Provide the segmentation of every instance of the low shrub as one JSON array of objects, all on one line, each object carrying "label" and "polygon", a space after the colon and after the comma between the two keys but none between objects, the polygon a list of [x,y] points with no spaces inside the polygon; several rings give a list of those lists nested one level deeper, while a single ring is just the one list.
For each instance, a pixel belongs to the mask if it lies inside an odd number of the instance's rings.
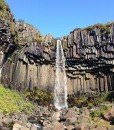
[{"label": "low shrub", "polygon": [[106,93],[105,92],[101,93],[97,93],[91,94],[93,93],[83,94],[79,94],[81,95],[77,94],[68,96],[68,101],[69,107],[75,106],[80,107],[86,107],[91,108],[95,106],[97,106],[102,103],[106,101],[113,101],[114,99],[114,92],[110,92]]},{"label": "low shrub", "polygon": [[106,100],[109,101],[114,101],[114,91],[110,92],[107,94]]},{"label": "low shrub", "polygon": [[100,106],[96,109],[91,111],[90,114],[90,115],[92,118],[99,117],[103,117],[103,115],[108,111],[106,110],[110,110],[108,109],[112,107],[108,105],[103,105],[101,106]]},{"label": "low shrub", "polygon": [[35,88],[32,90],[26,90],[24,93],[25,97],[31,101],[32,101],[38,104],[39,105],[47,105],[47,106],[51,103],[53,102],[53,94],[49,92],[43,90],[37,89],[39,88]]}]

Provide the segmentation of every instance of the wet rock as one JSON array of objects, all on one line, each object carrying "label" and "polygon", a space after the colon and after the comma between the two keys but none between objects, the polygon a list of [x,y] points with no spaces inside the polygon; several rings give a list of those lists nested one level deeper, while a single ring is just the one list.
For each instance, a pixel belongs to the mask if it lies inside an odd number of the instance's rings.
[{"label": "wet rock", "polygon": [[60,121],[61,111],[56,111],[58,112],[54,112],[52,116],[52,122],[56,122]]},{"label": "wet rock", "polygon": [[41,130],[43,128],[41,126],[37,124],[38,125],[33,124],[35,125],[31,125],[33,126],[29,129],[32,130]]},{"label": "wet rock", "polygon": [[[37,117],[32,115],[32,117],[31,115],[28,119],[29,122],[35,124],[33,123],[38,123],[38,121]],[[40,116],[40,118],[39,121],[41,118]]]}]

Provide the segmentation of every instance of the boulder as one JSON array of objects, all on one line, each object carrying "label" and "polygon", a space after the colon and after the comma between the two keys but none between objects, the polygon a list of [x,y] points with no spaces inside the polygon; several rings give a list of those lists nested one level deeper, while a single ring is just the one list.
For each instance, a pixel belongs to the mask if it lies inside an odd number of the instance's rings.
[{"label": "boulder", "polygon": [[53,130],[52,125],[50,124],[44,127],[43,126],[43,130]]},{"label": "boulder", "polygon": [[111,109],[105,114],[104,115],[104,119],[108,121],[110,121],[114,120],[114,104]]},{"label": "boulder", "polygon": [[43,123],[43,126],[48,126],[46,125],[50,124],[49,120],[45,120]]},{"label": "boulder", "polygon": [[2,121],[2,125],[5,127],[8,127],[11,123],[12,125],[13,121],[11,117],[3,117]]},{"label": "boulder", "polygon": [[21,130],[30,130],[30,128],[25,126],[21,126]]},{"label": "boulder", "polygon": [[41,130],[42,129],[40,125],[34,125],[36,124],[32,125],[33,126],[29,129],[32,130]]},{"label": "boulder", "polygon": [[52,122],[56,122],[60,121],[61,111],[56,111],[58,112],[54,112],[52,115]]},{"label": "boulder", "polygon": [[78,114],[75,109],[71,108],[72,109],[68,109],[68,111],[65,116],[66,119],[75,118],[77,118],[77,114]]},{"label": "boulder", "polygon": [[65,128],[68,130],[74,130],[75,127],[72,125],[70,125]]},{"label": "boulder", "polygon": [[13,126],[13,130],[19,130],[23,127],[19,124],[14,124]]},{"label": "boulder", "polygon": [[10,129],[6,127],[0,126],[0,130],[10,130]]},{"label": "boulder", "polygon": [[83,123],[81,124],[80,124],[76,126],[75,125],[75,130],[90,130],[90,128],[88,124]]},{"label": "boulder", "polygon": [[66,119],[66,121],[64,122],[65,126],[67,126],[72,125],[70,126],[75,125],[76,125],[78,121],[77,120],[76,118],[70,118]]},{"label": "boulder", "polygon": [[53,130],[64,130],[65,126],[62,124],[58,122],[56,122],[51,126],[53,126]]}]

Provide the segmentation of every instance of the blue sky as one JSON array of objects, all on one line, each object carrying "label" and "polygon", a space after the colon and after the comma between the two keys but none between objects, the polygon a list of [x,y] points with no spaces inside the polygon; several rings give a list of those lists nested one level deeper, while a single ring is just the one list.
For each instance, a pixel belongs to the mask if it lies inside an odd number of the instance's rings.
[{"label": "blue sky", "polygon": [[84,27],[98,23],[106,23],[112,21],[114,21],[114,0],[6,0],[10,7],[16,19],[23,19],[24,21],[29,23],[38,28],[43,35],[51,33],[53,36],[58,37],[63,36],[67,34],[69,34],[69,32],[76,28],[84,28]]}]

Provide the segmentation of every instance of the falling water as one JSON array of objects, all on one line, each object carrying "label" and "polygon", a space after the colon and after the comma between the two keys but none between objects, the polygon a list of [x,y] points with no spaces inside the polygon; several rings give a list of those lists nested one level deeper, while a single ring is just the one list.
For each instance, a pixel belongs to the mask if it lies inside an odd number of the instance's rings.
[{"label": "falling water", "polygon": [[0,68],[0,83],[1,81],[1,76],[2,68]]},{"label": "falling water", "polygon": [[3,65],[2,66],[3,62],[3,53],[4,52],[0,51],[0,83],[1,81],[1,76]]},{"label": "falling water", "polygon": [[60,40],[57,40],[56,55],[56,76],[55,81],[54,96],[54,103],[55,107],[59,110],[64,108],[68,108],[67,101],[67,81],[65,69],[65,59],[63,50],[62,45]]}]

